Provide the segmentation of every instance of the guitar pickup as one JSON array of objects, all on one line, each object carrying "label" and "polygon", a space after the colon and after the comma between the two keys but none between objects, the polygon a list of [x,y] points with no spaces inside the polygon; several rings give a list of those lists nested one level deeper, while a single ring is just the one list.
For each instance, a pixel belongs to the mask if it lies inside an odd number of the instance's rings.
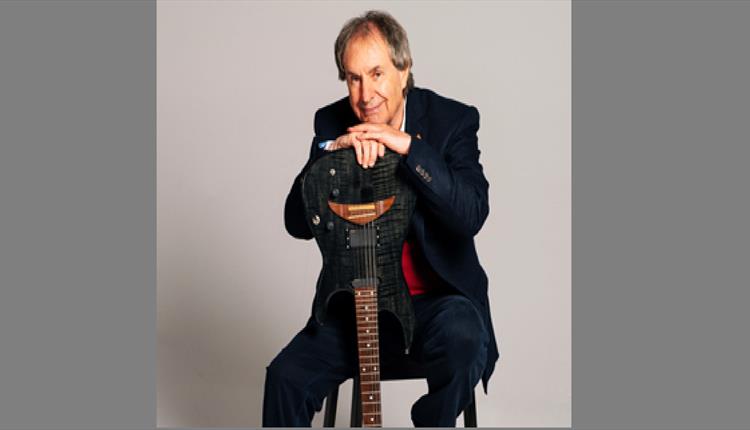
[{"label": "guitar pickup", "polygon": [[376,247],[380,246],[379,239],[379,228],[377,225],[374,229],[370,228],[362,229],[347,229],[346,232],[347,249],[355,248],[355,249],[367,247]]}]

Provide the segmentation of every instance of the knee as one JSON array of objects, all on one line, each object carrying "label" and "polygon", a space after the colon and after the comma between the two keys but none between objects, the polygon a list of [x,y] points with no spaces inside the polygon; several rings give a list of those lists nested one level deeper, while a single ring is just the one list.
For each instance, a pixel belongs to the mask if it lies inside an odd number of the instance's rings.
[{"label": "knee", "polygon": [[446,359],[453,369],[467,368],[472,367],[483,361],[486,353],[486,346],[482,341],[480,334],[477,332],[465,332],[461,333],[456,333],[455,337],[446,342]]},{"label": "knee", "polygon": [[445,358],[452,368],[469,368],[484,362],[488,340],[483,324],[478,314],[473,308],[470,302],[463,305],[459,306],[453,311],[452,322],[447,329],[443,331],[442,340],[445,350]]}]

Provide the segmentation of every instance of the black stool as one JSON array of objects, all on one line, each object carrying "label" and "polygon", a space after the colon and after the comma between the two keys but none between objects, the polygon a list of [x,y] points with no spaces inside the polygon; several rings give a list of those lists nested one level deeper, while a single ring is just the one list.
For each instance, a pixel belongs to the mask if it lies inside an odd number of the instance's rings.
[{"label": "black stool", "polygon": [[[421,368],[415,363],[410,360],[405,363],[401,363],[398,367],[391,367],[383,366],[381,369],[381,381],[415,379],[422,379],[426,377],[421,371]],[[359,376],[358,374],[353,378],[352,401],[350,427],[361,427],[361,410],[360,395]],[[334,427],[336,416],[338,393],[338,387],[335,387],[329,394],[326,399],[323,427]],[[471,401],[463,411],[464,427],[477,427],[475,395],[472,390]]]}]

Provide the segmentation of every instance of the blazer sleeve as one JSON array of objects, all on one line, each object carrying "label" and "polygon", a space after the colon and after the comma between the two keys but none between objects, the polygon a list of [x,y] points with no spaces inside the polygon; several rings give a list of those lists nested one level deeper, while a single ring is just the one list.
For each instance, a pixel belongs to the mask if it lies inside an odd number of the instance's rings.
[{"label": "blazer sleeve", "polygon": [[308,240],[314,237],[305,217],[305,212],[304,203],[302,197],[302,181],[308,169],[318,158],[327,152],[319,147],[319,142],[329,140],[319,137],[319,125],[320,109],[316,113],[314,123],[315,136],[312,141],[308,160],[299,174],[295,177],[290,191],[286,199],[284,211],[284,216],[285,228],[290,235],[296,238]]},{"label": "blazer sleeve", "polygon": [[448,230],[462,236],[472,237],[478,233],[489,214],[488,193],[489,184],[484,175],[479,159],[479,154],[477,132],[479,128],[479,113],[476,108],[470,106],[458,122],[447,143],[443,154],[425,141],[413,136],[409,152],[402,162],[408,176],[425,202],[430,213]]}]

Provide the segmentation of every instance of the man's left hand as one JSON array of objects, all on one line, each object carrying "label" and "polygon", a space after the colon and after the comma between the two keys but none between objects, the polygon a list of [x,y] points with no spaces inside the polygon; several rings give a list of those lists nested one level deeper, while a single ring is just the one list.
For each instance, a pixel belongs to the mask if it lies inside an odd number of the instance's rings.
[{"label": "man's left hand", "polygon": [[411,136],[386,124],[379,124],[363,123],[358,125],[348,128],[348,132],[354,132],[361,133],[358,137],[361,139],[375,140],[385,145],[386,147],[399,154],[404,155],[408,154],[411,142]]}]

